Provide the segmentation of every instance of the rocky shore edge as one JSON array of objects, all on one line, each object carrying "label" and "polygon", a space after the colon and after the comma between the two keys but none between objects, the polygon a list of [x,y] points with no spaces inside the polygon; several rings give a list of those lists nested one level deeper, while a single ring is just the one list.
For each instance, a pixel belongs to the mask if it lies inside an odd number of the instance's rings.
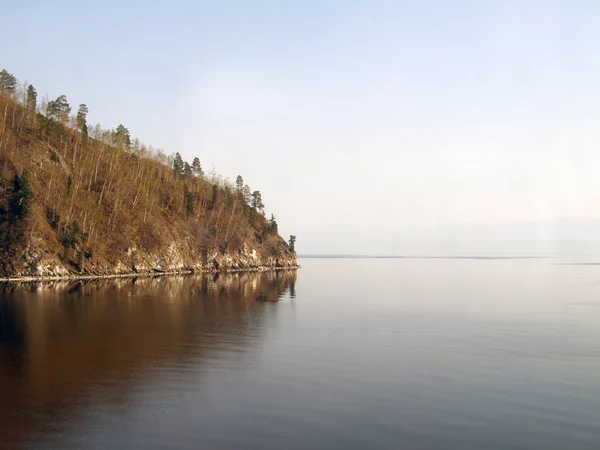
[{"label": "rocky shore edge", "polygon": [[152,277],[166,275],[199,274],[247,272],[259,272],[285,270],[295,270],[299,268],[295,254],[262,257],[256,250],[245,248],[241,251],[231,254],[217,252],[203,257],[186,252],[182,252],[179,247],[174,245],[164,252],[156,254],[147,254],[132,249],[123,255],[120,261],[112,264],[91,263],[83,264],[79,271],[71,267],[67,267],[54,255],[36,251],[26,251],[23,256],[21,268],[8,275],[0,276],[0,282],[23,281],[45,281],[68,280],[99,279],[135,277]]},{"label": "rocky shore edge", "polygon": [[5,277],[0,277],[0,282],[19,282],[66,281],[105,279],[132,278],[141,277],[156,277],[176,275],[213,274],[219,274],[224,273],[229,274],[234,273],[284,271],[296,270],[301,268],[301,265],[278,267],[264,267],[237,269],[204,269],[199,271],[191,269],[181,270],[159,271],[160,272],[153,271],[135,272],[112,274],[76,274],[53,276],[27,276]]}]

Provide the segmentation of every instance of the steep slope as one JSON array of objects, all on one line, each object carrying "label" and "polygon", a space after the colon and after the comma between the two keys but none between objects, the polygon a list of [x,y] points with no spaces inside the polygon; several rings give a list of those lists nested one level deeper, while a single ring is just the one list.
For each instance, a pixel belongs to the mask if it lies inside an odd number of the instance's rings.
[{"label": "steep slope", "polygon": [[165,271],[251,269],[296,266],[295,254],[277,233],[276,223],[265,219],[259,208],[252,208],[246,191],[216,180],[175,171],[169,162],[159,161],[156,155],[118,140],[111,145],[83,135],[62,123],[25,108],[9,97],[0,97],[0,277],[88,275],[102,275]]}]

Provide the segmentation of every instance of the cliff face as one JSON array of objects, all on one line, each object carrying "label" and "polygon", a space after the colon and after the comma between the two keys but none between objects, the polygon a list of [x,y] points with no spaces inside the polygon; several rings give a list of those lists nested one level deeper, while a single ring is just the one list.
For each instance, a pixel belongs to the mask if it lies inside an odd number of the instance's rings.
[{"label": "cliff face", "polygon": [[294,269],[298,267],[295,254],[262,255],[256,248],[252,248],[245,244],[241,250],[234,252],[216,252],[203,257],[182,242],[174,242],[169,246],[150,253],[132,247],[122,254],[115,255],[111,262],[91,259],[79,268],[66,264],[58,255],[45,250],[43,241],[36,243],[32,241],[27,246],[23,253],[12,258],[11,269],[2,275],[6,278],[51,278],[84,276],[89,277],[97,276],[146,275],[165,273],[255,271],[289,269]]},{"label": "cliff face", "polygon": [[175,170],[171,160],[142,146],[125,144],[108,131],[106,139],[94,139],[83,135],[68,126],[27,110],[8,97],[0,97],[0,278],[37,277],[97,276],[171,272],[259,270],[297,267],[295,254],[278,234],[275,218],[264,218],[260,197],[250,196],[248,186],[234,186],[215,177]]}]

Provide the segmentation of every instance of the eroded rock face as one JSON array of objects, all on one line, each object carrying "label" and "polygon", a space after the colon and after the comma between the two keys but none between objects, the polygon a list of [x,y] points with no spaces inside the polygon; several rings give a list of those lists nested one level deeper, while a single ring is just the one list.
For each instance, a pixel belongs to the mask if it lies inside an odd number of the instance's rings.
[{"label": "eroded rock face", "polygon": [[115,263],[109,264],[91,259],[83,261],[79,267],[75,268],[62,262],[58,255],[43,251],[40,245],[32,242],[23,254],[22,264],[5,278],[55,278],[85,276],[117,276],[139,274],[137,275],[163,273],[256,271],[282,269],[292,269],[298,267],[295,255],[288,252],[277,255],[262,255],[254,248],[244,245],[240,251],[231,253],[215,252],[204,257],[194,252],[183,243],[173,242],[166,248],[150,253],[146,253],[134,247],[129,247]]},{"label": "eroded rock face", "polygon": [[298,265],[294,254],[287,257],[281,256],[276,258],[272,256],[262,257],[254,250],[250,250],[246,247],[241,251],[234,254],[226,253],[222,254],[218,253],[211,255],[210,259],[212,263],[211,265],[214,270],[221,271],[252,270],[266,270],[280,268],[296,268]]}]

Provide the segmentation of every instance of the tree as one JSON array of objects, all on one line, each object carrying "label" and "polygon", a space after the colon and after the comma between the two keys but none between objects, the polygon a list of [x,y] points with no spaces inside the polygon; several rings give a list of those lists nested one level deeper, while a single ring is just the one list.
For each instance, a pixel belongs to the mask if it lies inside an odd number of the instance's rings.
[{"label": "tree", "polygon": [[215,184],[213,184],[212,189],[212,196],[211,207],[214,208],[216,204],[216,202],[218,198],[218,186]]},{"label": "tree", "polygon": [[37,93],[35,88],[30,84],[29,84],[27,89],[26,98],[26,108],[30,111],[35,112],[37,105]]},{"label": "tree", "polygon": [[195,157],[192,162],[192,166],[191,166],[193,174],[196,176],[200,176],[204,175],[200,162],[199,158],[197,157]]},{"label": "tree", "polygon": [[123,125],[121,123],[115,130],[115,136],[117,144],[119,147],[127,149],[131,147],[131,139],[129,130]]},{"label": "tree", "polygon": [[242,189],[242,194],[244,201],[246,205],[251,206],[251,198],[252,200],[251,190],[249,186],[248,185],[244,185],[244,186]]},{"label": "tree", "polygon": [[183,167],[183,177],[184,177],[188,178],[192,176],[192,169],[189,163],[188,162],[184,162]]},{"label": "tree", "polygon": [[88,137],[88,131],[87,122],[86,118],[88,113],[88,107],[84,104],[80,104],[79,107],[76,118],[77,129],[81,132],[84,137]]},{"label": "tree", "polygon": [[173,161],[173,168],[174,174],[176,177],[180,177],[183,173],[184,167],[184,163],[182,158],[180,154],[176,153],[174,158]]},{"label": "tree", "polygon": [[194,216],[196,197],[193,192],[192,192],[188,189],[187,185],[188,184],[184,185],[184,197],[186,217]]},{"label": "tree", "polygon": [[255,190],[252,194],[252,207],[255,211],[264,213],[264,205],[262,201],[262,197],[260,192]]},{"label": "tree", "polygon": [[278,232],[278,224],[277,224],[275,216],[272,214],[271,213],[271,218],[269,222],[270,233],[273,234],[277,234]]},{"label": "tree", "polygon": [[11,95],[15,92],[17,85],[17,81],[16,77],[12,74],[3,69],[0,73],[0,92],[2,96]]},{"label": "tree", "polygon": [[289,242],[289,250],[293,253],[295,253],[295,248],[296,236],[294,235],[290,235]]},{"label": "tree", "polygon": [[27,217],[31,209],[33,202],[33,193],[30,186],[27,170],[23,170],[21,176],[15,173],[13,184],[14,193],[10,201],[9,207],[12,215],[18,219],[22,219]]},{"label": "tree", "polygon": [[65,95],[61,95],[55,100],[49,101],[47,105],[46,110],[47,117],[53,119],[58,120],[64,123],[68,120],[71,109],[69,104]]},{"label": "tree", "polygon": [[90,127],[88,130],[90,136],[95,139],[100,140],[103,131],[100,124],[98,123],[95,125]]},{"label": "tree", "polygon": [[17,87],[20,87],[18,95],[16,93],[14,94],[15,98],[20,104],[26,108],[26,101],[27,93],[28,81],[26,81],[21,85]]},{"label": "tree", "polygon": [[243,179],[241,175],[238,175],[236,179],[236,189],[240,192],[242,191],[244,184],[244,183]]}]

